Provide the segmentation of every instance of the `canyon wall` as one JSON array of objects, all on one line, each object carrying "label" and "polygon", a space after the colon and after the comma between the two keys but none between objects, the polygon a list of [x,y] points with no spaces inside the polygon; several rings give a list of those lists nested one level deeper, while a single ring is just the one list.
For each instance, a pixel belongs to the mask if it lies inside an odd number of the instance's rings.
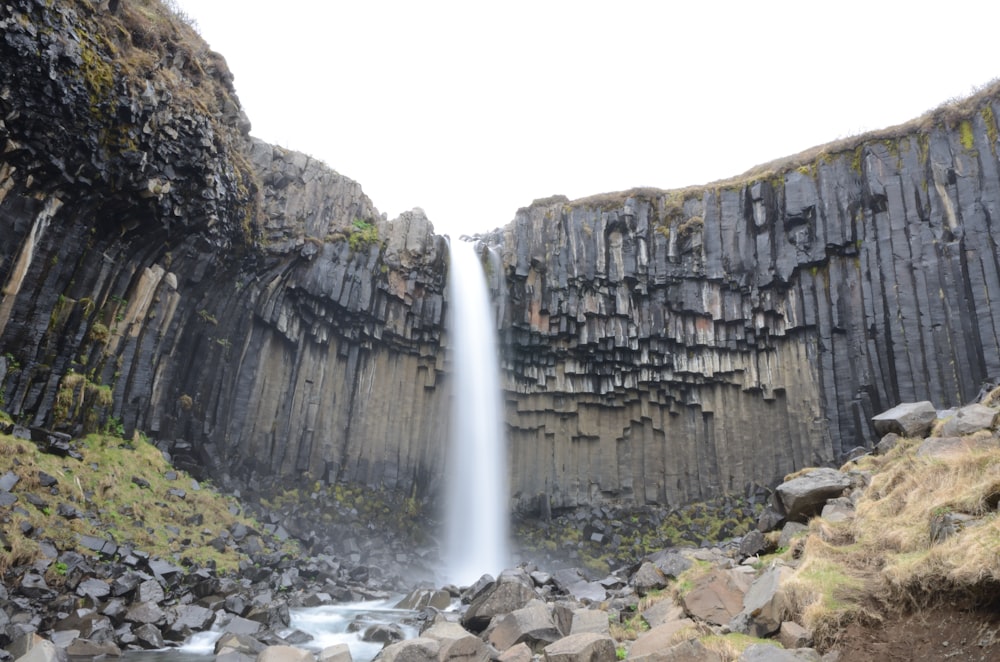
[{"label": "canyon wall", "polygon": [[[156,2],[114,3],[114,10],[83,0],[53,6],[16,0],[0,7],[0,385],[1,407],[23,423],[80,433],[101,427],[146,434],[171,449],[179,463],[242,488],[341,481],[435,498],[444,468],[449,398],[445,243],[419,209],[386,221],[356,183],[308,157],[252,139],[224,61]],[[970,401],[1000,370],[1000,269],[993,225],[1000,185],[997,156],[998,85],[908,125],[812,151],[736,179],[681,191],[638,190],[573,201],[558,197],[537,201],[483,240],[484,264],[496,297],[514,505],[529,510],[621,499],[672,505],[768,482],[803,466],[835,462],[848,449],[874,441],[868,418],[899,401],[929,399],[942,408]]]}]

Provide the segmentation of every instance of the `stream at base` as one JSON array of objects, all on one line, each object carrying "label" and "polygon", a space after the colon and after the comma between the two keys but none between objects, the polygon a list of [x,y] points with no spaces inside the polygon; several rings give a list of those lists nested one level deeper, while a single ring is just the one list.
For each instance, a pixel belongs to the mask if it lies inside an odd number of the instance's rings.
[{"label": "stream at base", "polygon": [[[395,624],[401,627],[407,639],[417,636],[417,627],[407,622],[416,612],[392,608],[398,599],[384,601],[373,601],[316,607],[290,609],[290,631],[298,630],[312,636],[312,640],[295,646],[315,652],[336,644],[344,643],[348,645],[354,662],[370,662],[382,648],[382,644],[361,641],[364,629],[375,624]],[[122,659],[128,662],[203,662],[214,658],[214,645],[222,634],[221,630],[199,633],[181,647],[154,651],[126,652]],[[349,625],[360,618],[365,624],[358,632],[348,632]]]}]

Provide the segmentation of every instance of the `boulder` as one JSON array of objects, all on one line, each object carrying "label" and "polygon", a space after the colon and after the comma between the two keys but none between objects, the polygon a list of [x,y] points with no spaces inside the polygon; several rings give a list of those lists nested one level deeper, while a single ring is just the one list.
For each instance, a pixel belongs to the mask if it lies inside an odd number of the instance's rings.
[{"label": "boulder", "polygon": [[693,620],[686,618],[681,618],[658,625],[639,635],[633,643],[629,651],[629,657],[644,658],[654,656],[657,651],[666,650],[678,642],[673,639],[676,633],[684,629],[696,625]]},{"label": "boulder", "polygon": [[820,468],[812,470],[801,476],[785,482],[777,487],[776,492],[785,511],[786,519],[804,521],[814,515],[818,514],[824,504],[830,499],[838,497],[851,485],[850,477],[839,471],[828,468]]},{"label": "boulder", "polygon": [[651,652],[640,650],[638,654],[634,652],[634,648],[629,650],[627,660],[639,662],[725,662],[722,655],[705,647],[697,638],[692,638],[662,649]]},{"label": "boulder", "polygon": [[758,637],[766,637],[778,631],[783,621],[789,606],[781,584],[793,574],[793,569],[783,565],[772,565],[755,580],[743,598],[743,609],[729,624],[729,628],[733,631]]},{"label": "boulder", "polygon": [[482,640],[464,629],[459,624],[446,621],[440,621],[421,633],[421,637],[433,639],[439,642],[438,659],[442,662],[486,662],[490,657],[490,651]]},{"label": "boulder", "polygon": [[592,632],[607,635],[610,633],[608,613],[602,610],[582,608],[579,608],[572,611],[572,617],[569,634],[578,634],[586,632]]},{"label": "boulder", "polygon": [[255,657],[266,648],[265,644],[252,637],[245,635],[229,633],[223,633],[216,642],[214,647],[214,651],[216,655],[220,654],[224,649],[241,653]]},{"label": "boulder", "polygon": [[538,652],[545,646],[558,640],[561,635],[547,607],[543,602],[536,600],[524,607],[498,617],[489,635],[488,642],[501,652],[519,643],[526,643],[533,651]]},{"label": "boulder", "polygon": [[489,588],[483,591],[475,599],[462,617],[462,624],[469,629],[477,632],[483,630],[494,616],[508,614],[527,605],[529,601],[538,597],[531,586],[515,579],[506,579],[502,577]]},{"label": "boulder", "polygon": [[856,514],[854,505],[849,498],[843,497],[828,501],[824,506],[821,512],[821,517],[830,522],[843,522],[854,518]]},{"label": "boulder", "polygon": [[766,549],[767,545],[766,538],[760,530],[756,529],[745,534],[740,541],[739,552],[740,557],[745,558],[757,555]]},{"label": "boulder", "polygon": [[898,444],[902,437],[895,433],[889,433],[884,435],[876,445],[874,451],[876,455],[885,455],[891,451]]},{"label": "boulder", "polygon": [[326,647],[319,652],[317,656],[317,662],[353,662],[353,658],[349,647],[347,643],[342,643]]},{"label": "boulder", "polygon": [[439,610],[445,610],[449,608],[451,604],[451,597],[449,593],[443,590],[421,589],[415,589],[395,605],[397,609],[419,610],[429,606]]},{"label": "boulder", "polygon": [[933,437],[925,439],[917,448],[916,455],[921,457],[942,458],[940,459],[961,455],[978,450],[997,449],[1000,445],[1000,440],[986,433],[962,437]]},{"label": "boulder", "polygon": [[566,586],[565,589],[573,598],[582,602],[596,603],[607,599],[607,589],[599,582],[592,582],[581,580]]},{"label": "boulder", "polygon": [[53,643],[32,633],[26,636],[27,638],[22,637],[21,645],[8,648],[8,652],[10,652],[16,662],[59,662],[59,651]]},{"label": "boulder", "polygon": [[876,432],[881,436],[891,433],[895,433],[904,437],[923,437],[927,435],[937,416],[937,411],[931,402],[926,401],[911,403],[903,403],[877,415],[872,419]]},{"label": "boulder", "polygon": [[642,611],[641,615],[651,629],[664,624],[679,620],[684,617],[684,609],[669,597],[665,597]]},{"label": "boulder", "polygon": [[392,623],[387,624],[383,623],[377,623],[366,628],[362,636],[362,641],[387,644],[401,641],[405,636],[403,630],[398,624]]},{"label": "boulder", "polygon": [[173,618],[168,627],[167,636],[175,640],[182,640],[197,632],[208,630],[211,626],[215,619],[215,611],[193,604],[188,605],[180,605],[172,610]]},{"label": "boulder", "polygon": [[283,645],[266,646],[257,656],[256,662],[314,662],[313,655],[309,651],[291,646]]},{"label": "boulder", "polygon": [[166,614],[157,604],[149,602],[137,602],[130,606],[125,615],[125,620],[135,623],[144,624],[148,623],[156,625],[161,625],[166,623],[167,618]]},{"label": "boulder", "polygon": [[777,638],[784,648],[789,649],[795,649],[809,646],[812,642],[812,632],[797,623],[793,621],[785,621],[781,624]]},{"label": "boulder", "polygon": [[799,522],[789,521],[783,525],[778,541],[778,548],[785,548],[789,547],[793,539],[798,535],[807,531],[808,531],[808,526]]},{"label": "boulder", "polygon": [[988,430],[993,428],[996,422],[998,410],[988,406],[977,403],[959,408],[953,415],[945,421],[941,427],[940,436],[946,437],[970,435],[981,430]]},{"label": "boulder", "polygon": [[820,662],[822,658],[818,652],[810,648],[803,648],[787,650],[773,644],[761,643],[756,643],[748,646],[738,658],[736,662]]},{"label": "boulder", "polygon": [[616,662],[616,645],[614,640],[609,636],[591,632],[585,632],[568,636],[546,646],[543,651],[546,662]]},{"label": "boulder", "polygon": [[497,662],[532,662],[533,658],[533,654],[530,648],[526,644],[522,643],[514,646],[501,653]]},{"label": "boulder", "polygon": [[639,568],[629,581],[638,595],[643,596],[654,590],[660,590],[666,587],[668,582],[666,575],[653,563],[646,561],[641,564]]},{"label": "boulder", "polygon": [[379,662],[438,662],[438,655],[440,648],[440,643],[435,639],[424,637],[418,637],[389,645],[382,650],[378,657]]},{"label": "boulder", "polygon": [[665,549],[650,555],[645,559],[654,565],[668,578],[674,579],[692,566],[692,561],[681,553],[671,549]]},{"label": "boulder", "polygon": [[99,642],[87,639],[78,638],[71,643],[66,649],[67,655],[71,658],[87,658],[94,659],[102,656],[117,657],[121,657],[121,651],[119,647],[110,641]]},{"label": "boulder", "polygon": [[154,624],[146,623],[135,628],[133,632],[137,642],[143,649],[160,649],[164,647],[165,643],[162,633]]},{"label": "boulder", "polygon": [[711,570],[705,575],[695,580],[693,588],[683,596],[682,600],[685,612],[712,625],[723,625],[727,623],[742,610],[746,587],[737,581],[733,574],[726,570],[716,568]]}]

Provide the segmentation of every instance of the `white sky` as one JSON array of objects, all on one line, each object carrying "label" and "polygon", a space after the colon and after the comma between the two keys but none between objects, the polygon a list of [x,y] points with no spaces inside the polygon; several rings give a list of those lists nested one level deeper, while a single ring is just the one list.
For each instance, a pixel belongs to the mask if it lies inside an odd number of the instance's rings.
[{"label": "white sky", "polygon": [[534,199],[560,193],[572,198],[641,186],[675,188],[734,176],[758,164],[842,137],[903,122],[1000,76],[997,42],[1000,2],[963,0],[944,2],[859,0],[770,2],[506,0],[502,2],[390,0],[176,0],[212,47],[228,59],[238,93],[258,138],[312,155],[360,184],[379,210],[392,218],[408,208],[423,207],[439,233],[476,233],[504,225]]}]

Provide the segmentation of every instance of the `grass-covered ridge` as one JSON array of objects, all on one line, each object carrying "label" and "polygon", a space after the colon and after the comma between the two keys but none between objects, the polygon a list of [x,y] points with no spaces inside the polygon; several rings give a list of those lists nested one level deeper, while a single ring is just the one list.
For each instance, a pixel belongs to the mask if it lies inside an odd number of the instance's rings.
[{"label": "grass-covered ridge", "polygon": [[[810,522],[808,531],[779,556],[798,565],[787,587],[793,607],[804,625],[814,631],[818,645],[834,643],[840,630],[851,621],[876,623],[889,613],[923,609],[949,603],[968,609],[995,608],[1000,584],[1000,520],[997,508],[1000,497],[1000,446],[988,430],[964,438],[969,446],[960,452],[933,454],[917,452],[924,440],[904,439],[885,455],[869,455],[845,469],[870,473],[869,482],[857,504],[857,517],[836,523],[817,516]],[[951,520],[947,535],[940,534],[941,526]]]},{"label": "grass-covered ridge", "polygon": [[209,485],[195,483],[187,473],[173,468],[158,449],[139,436],[130,441],[109,435],[92,434],[71,444],[79,458],[43,452],[36,443],[0,433],[0,463],[19,479],[10,492],[19,498],[11,507],[0,510],[0,530],[7,553],[0,555],[0,571],[36,560],[47,542],[60,551],[72,550],[94,554],[80,543],[81,536],[94,536],[186,566],[213,567],[222,572],[235,571],[243,556],[227,533],[239,523],[261,537],[265,547],[278,547],[255,521],[243,515],[235,500],[221,495]]}]

